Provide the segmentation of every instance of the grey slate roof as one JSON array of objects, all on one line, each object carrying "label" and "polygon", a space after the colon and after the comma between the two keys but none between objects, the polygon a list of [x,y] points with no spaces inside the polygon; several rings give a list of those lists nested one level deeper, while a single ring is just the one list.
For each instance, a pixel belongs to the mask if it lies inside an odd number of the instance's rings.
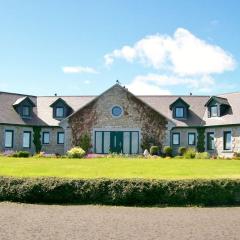
[{"label": "grey slate roof", "polygon": [[[204,105],[208,100],[209,96],[167,96],[161,95],[163,96],[140,96],[138,97],[147,103],[159,112],[163,114],[169,118],[178,126],[191,126],[202,125],[204,124],[203,119],[203,118],[206,108]],[[172,112],[169,108],[169,106],[179,98],[180,97],[181,97],[184,101],[190,105],[188,118],[185,120],[181,120],[173,119],[172,116]]]},{"label": "grey slate roof", "polygon": [[[240,124],[240,109],[239,105],[240,101],[240,93],[231,93],[229,94],[224,94],[217,96],[220,98],[226,99],[231,106],[229,114],[227,114],[219,118],[208,118],[207,112],[207,108],[204,106],[210,98],[210,96],[174,96],[175,95],[167,96],[163,95],[159,96],[138,96],[141,100],[163,115],[171,119],[178,127],[197,126],[203,126],[236,124]],[[1,92],[0,93],[0,123],[26,125],[59,126],[59,121],[53,118],[51,104],[55,102],[58,98],[62,98],[74,111],[76,111],[94,99],[97,96],[35,96]],[[13,104],[26,97],[29,97],[37,107],[33,107],[33,117],[30,119],[22,119],[14,109]],[[172,119],[172,112],[169,108],[170,105],[179,98],[181,97],[186,103],[190,105],[188,119],[183,120]]]}]

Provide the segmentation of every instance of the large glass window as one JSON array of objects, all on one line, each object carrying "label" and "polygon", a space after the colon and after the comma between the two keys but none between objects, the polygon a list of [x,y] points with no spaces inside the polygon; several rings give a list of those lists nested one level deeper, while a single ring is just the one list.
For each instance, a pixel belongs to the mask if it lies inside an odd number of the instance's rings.
[{"label": "large glass window", "polygon": [[103,152],[105,153],[109,153],[110,147],[110,132],[103,132],[104,135],[103,136],[104,145],[103,148],[104,146]]},{"label": "large glass window", "polygon": [[207,150],[214,150],[214,133],[212,132],[208,132],[207,135]]},{"label": "large glass window", "polygon": [[62,132],[58,132],[57,135],[57,144],[64,144],[64,133]]},{"label": "large glass window", "polygon": [[195,145],[196,143],[196,133],[188,133],[188,145]]},{"label": "large glass window", "polygon": [[45,144],[49,144],[50,142],[50,133],[48,132],[43,132],[42,137],[42,143]]},{"label": "large glass window", "polygon": [[139,136],[138,132],[131,132],[131,153],[133,154],[137,154],[138,152],[139,145],[138,140],[139,142]]},{"label": "large glass window", "polygon": [[22,109],[22,116],[25,117],[29,117],[30,115],[30,107],[28,106],[23,106]]},{"label": "large glass window", "polygon": [[55,112],[55,117],[60,118],[62,118],[64,115],[64,108],[62,107],[56,107]]},{"label": "large glass window", "polygon": [[24,131],[23,134],[23,148],[30,148],[31,146],[31,132],[29,131]]},{"label": "large glass window", "polygon": [[223,134],[223,149],[226,150],[231,150],[232,146],[232,142],[231,131],[225,131]]},{"label": "large glass window", "polygon": [[218,115],[217,106],[211,106],[210,109],[210,116],[213,117],[217,117]]},{"label": "large glass window", "polygon": [[6,130],[5,133],[5,147],[8,148],[12,148],[13,146],[13,140],[14,134],[13,130]]},{"label": "large glass window", "polygon": [[180,143],[180,133],[173,133],[172,136],[172,144],[175,145],[179,145]]},{"label": "large glass window", "polygon": [[178,118],[183,118],[184,116],[184,108],[182,107],[176,107],[175,110],[175,117]]}]

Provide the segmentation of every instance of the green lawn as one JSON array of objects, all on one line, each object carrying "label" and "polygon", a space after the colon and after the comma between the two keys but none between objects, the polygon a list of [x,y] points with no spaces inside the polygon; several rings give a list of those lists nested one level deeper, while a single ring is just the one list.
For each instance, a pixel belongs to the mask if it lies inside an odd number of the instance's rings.
[{"label": "green lawn", "polygon": [[139,178],[172,179],[208,178],[240,178],[240,160],[203,160],[167,159],[148,159],[120,158],[76,159],[65,159],[43,158],[29,158],[25,159],[21,158],[14,158],[0,157],[0,176],[18,176],[25,177],[48,176],[53,176],[75,178],[98,178],[102,177],[107,178]]}]

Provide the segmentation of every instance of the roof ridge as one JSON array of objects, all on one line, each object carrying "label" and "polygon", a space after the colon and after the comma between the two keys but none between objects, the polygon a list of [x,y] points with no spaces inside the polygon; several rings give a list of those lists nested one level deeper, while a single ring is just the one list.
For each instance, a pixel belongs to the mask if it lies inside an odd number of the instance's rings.
[{"label": "roof ridge", "polygon": [[227,93],[227,92],[219,94],[220,95],[215,95],[218,96],[230,94],[240,94],[240,91],[235,91],[237,92],[231,92]]},{"label": "roof ridge", "polygon": [[58,96],[50,95],[44,95],[42,96],[35,96],[38,97],[54,97],[58,98],[65,97],[95,97],[99,95],[56,95]]},{"label": "roof ridge", "polygon": [[135,96],[142,97],[180,97],[178,98],[183,97],[212,97],[208,95],[137,95]]},{"label": "roof ridge", "polygon": [[15,95],[19,95],[25,97],[38,97],[35,95],[24,94],[11,92],[0,91],[0,95],[1,93],[6,94]]}]

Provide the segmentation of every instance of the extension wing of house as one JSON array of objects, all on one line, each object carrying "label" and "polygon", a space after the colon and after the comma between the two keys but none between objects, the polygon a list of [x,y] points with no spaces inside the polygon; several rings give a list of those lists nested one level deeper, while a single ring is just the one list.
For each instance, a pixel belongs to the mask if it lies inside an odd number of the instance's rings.
[{"label": "extension wing of house", "polygon": [[41,151],[48,153],[55,153],[62,154],[72,147],[78,145],[82,134],[88,134],[92,142],[91,152],[103,154],[113,152],[128,154],[141,154],[147,145],[172,146],[176,154],[179,146],[190,147],[198,147],[212,154],[231,156],[234,152],[238,152],[240,147],[240,109],[239,105],[240,93],[233,93],[216,96],[136,96],[118,84],[116,84],[98,96],[35,96],[0,92],[0,151],[13,150],[25,150],[35,153],[36,142],[40,143]]}]

